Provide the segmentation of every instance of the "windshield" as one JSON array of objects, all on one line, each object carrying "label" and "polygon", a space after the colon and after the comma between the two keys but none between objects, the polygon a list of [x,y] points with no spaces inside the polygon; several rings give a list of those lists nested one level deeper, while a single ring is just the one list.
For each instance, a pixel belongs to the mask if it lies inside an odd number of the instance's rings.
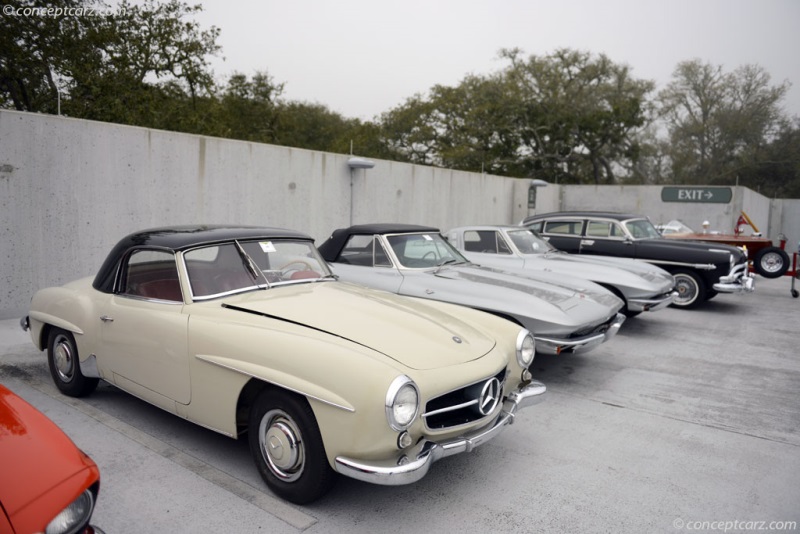
[{"label": "windshield", "polygon": [[662,236],[650,221],[646,219],[627,220],[624,224],[628,231],[634,239],[646,239],[661,238]]},{"label": "windshield", "polygon": [[521,254],[542,254],[556,250],[553,246],[532,231],[527,229],[521,229],[519,230],[512,230],[507,232],[509,237]]},{"label": "windshield", "polygon": [[456,249],[439,234],[428,233],[424,234],[411,234],[389,235],[387,239],[401,265],[407,268],[429,268],[451,263],[464,263],[468,262]]},{"label": "windshield", "polygon": [[678,234],[695,233],[694,230],[689,227],[682,222],[678,220],[672,220],[667,223],[659,228],[662,235],[671,234]]},{"label": "windshield", "polygon": [[311,241],[291,240],[236,241],[197,248],[185,252],[183,256],[193,296],[196,300],[200,300],[242,291],[333,278],[329,269]]}]

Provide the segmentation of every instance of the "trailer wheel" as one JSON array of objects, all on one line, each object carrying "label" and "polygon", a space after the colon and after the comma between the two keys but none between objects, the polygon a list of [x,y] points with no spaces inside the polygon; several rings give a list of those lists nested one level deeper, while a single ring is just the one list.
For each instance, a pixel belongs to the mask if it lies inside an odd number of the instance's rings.
[{"label": "trailer wheel", "polygon": [[761,250],[756,255],[754,261],[754,266],[757,273],[766,278],[778,278],[784,275],[787,271],[789,267],[789,256],[785,251],[777,247],[772,246]]}]

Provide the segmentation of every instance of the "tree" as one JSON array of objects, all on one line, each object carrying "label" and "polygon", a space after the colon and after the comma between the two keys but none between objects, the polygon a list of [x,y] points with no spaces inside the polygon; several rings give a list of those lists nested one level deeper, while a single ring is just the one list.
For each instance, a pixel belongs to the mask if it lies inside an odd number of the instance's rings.
[{"label": "tree", "polygon": [[668,130],[670,142],[671,178],[674,183],[734,184],[738,172],[754,162],[761,148],[773,138],[782,121],[779,103],[788,90],[788,83],[772,86],[769,75],[761,67],[754,65],[743,66],[730,73],[724,73],[721,67],[695,60],[680,63],[673,74],[673,80],[658,96],[661,116]]},{"label": "tree", "polygon": [[[188,18],[202,9],[199,5],[193,6],[174,0],[163,2],[148,0],[138,6],[123,0],[113,12],[105,3],[94,0],[54,0],[47,8],[80,10],[81,16],[4,16],[0,21],[0,104],[20,110],[55,113],[60,97],[62,110],[71,116],[129,124],[157,126],[164,104],[171,105],[178,96],[192,103],[213,93],[214,83],[207,57],[218,52],[216,28],[201,30],[198,24]],[[34,1],[23,0],[18,4],[24,8],[36,8]]]},{"label": "tree", "polygon": [[284,84],[275,82],[267,72],[257,72],[250,80],[245,74],[235,73],[229,79],[219,98],[218,122],[221,136],[230,138],[267,143],[274,143],[278,136],[277,131],[279,98],[283,91]]},{"label": "tree", "polygon": [[502,50],[500,55],[511,63],[505,74],[516,86],[522,105],[518,126],[521,139],[520,157],[524,159],[530,173],[554,181],[584,183],[612,183],[616,180],[614,167],[622,169],[625,162],[635,161],[638,155],[637,131],[648,123],[647,95],[654,90],[654,82],[633,79],[628,66],[615,64],[605,55],[593,56],[587,52],[561,49],[548,56],[532,56],[523,60],[520,49]]}]

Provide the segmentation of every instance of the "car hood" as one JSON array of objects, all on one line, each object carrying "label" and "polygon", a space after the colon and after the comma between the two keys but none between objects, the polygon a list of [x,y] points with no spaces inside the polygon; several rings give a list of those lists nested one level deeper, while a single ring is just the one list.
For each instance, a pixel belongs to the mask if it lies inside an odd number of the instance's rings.
[{"label": "car hood", "polygon": [[443,267],[434,274],[434,271],[404,273],[402,294],[443,301],[488,311],[515,318],[536,335],[566,335],[590,326],[599,324],[614,316],[623,305],[623,301],[607,290],[587,280],[581,280],[558,273],[535,272],[528,270],[508,270],[468,264]]},{"label": "car hood", "polygon": [[526,265],[528,261],[535,261],[553,262],[553,268],[580,277],[592,280],[596,282],[624,286],[661,293],[671,290],[674,285],[674,279],[668,272],[654,265],[628,258],[620,258],[590,255],[572,255],[559,252],[542,255],[525,255]]},{"label": "car hood", "polygon": [[[7,513],[12,518],[27,506],[37,501],[42,496],[81,472],[89,476],[89,469],[95,465],[56,425],[40,412],[8,389],[0,385],[0,470],[3,482],[0,486],[0,502]],[[76,481],[74,486],[82,488],[81,483]],[[80,490],[74,490],[75,497]]]},{"label": "car hood", "polygon": [[520,292],[535,297],[564,312],[568,312],[582,305],[588,300],[612,307],[623,305],[620,300],[608,291],[590,281],[559,273],[537,273],[525,271],[504,269],[474,264],[447,266],[434,275],[441,278],[462,280]]},{"label": "car hood", "polygon": [[344,339],[379,352],[413,369],[428,369],[445,367],[475,360],[490,352],[495,345],[495,340],[477,327],[474,321],[476,316],[474,311],[452,306],[435,305],[418,300],[401,297],[390,293],[342,282],[330,282],[298,284],[249,293],[226,299],[223,305],[227,308],[283,321]]},{"label": "car hood", "polygon": [[636,243],[646,246],[651,253],[641,259],[668,259],[673,260],[680,257],[680,250],[685,252],[690,250],[704,257],[703,261],[709,261],[717,263],[722,262],[727,262],[728,258],[722,255],[726,253],[733,254],[736,264],[745,260],[745,253],[740,248],[720,243],[708,243],[692,241],[681,241],[663,238],[657,239],[644,239],[636,240]]}]

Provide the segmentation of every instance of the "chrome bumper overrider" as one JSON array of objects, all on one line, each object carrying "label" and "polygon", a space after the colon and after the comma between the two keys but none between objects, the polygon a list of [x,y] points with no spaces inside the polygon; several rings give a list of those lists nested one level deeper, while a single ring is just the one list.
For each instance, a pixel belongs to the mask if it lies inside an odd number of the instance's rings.
[{"label": "chrome bumper overrider", "polygon": [[720,293],[731,293],[752,292],[755,288],[755,275],[748,272],[746,264],[740,264],[735,266],[727,276],[720,277],[719,281],[712,286],[714,290]]},{"label": "chrome bumper overrider", "polygon": [[628,300],[628,310],[634,312],[656,311],[669,306],[678,295],[677,290],[657,298],[652,298],[632,299]]},{"label": "chrome bumper overrider", "polygon": [[500,434],[505,426],[513,423],[516,411],[525,407],[535,405],[543,400],[546,392],[546,386],[539,381],[533,381],[526,386],[512,393],[505,401],[501,412],[491,425],[455,439],[438,443],[423,439],[409,450],[396,457],[381,461],[366,461],[338,456],[335,461],[335,470],[346,476],[368,482],[383,485],[401,485],[416,482],[425,476],[433,463],[445,457],[470,451]]},{"label": "chrome bumper overrider", "polygon": [[599,345],[609,340],[615,336],[626,319],[625,315],[618,313],[605,331],[593,333],[577,338],[560,338],[535,335],[536,351],[538,353],[555,355],[565,353],[585,353],[595,348]]}]

